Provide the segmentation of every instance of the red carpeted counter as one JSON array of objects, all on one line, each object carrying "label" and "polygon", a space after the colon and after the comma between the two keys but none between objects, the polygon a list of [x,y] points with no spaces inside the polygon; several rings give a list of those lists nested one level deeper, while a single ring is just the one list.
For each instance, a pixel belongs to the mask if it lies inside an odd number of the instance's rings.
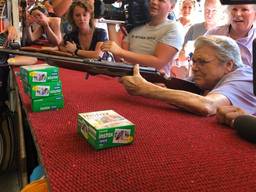
[{"label": "red carpeted counter", "polygon": [[[104,76],[91,77],[85,81],[85,73],[63,69],[60,69],[60,77],[63,83],[63,90],[65,102],[64,109],[44,112],[32,113],[29,98],[24,94],[19,77],[17,79],[22,103],[26,111],[38,150],[47,175],[52,192],[83,192],[87,191],[116,192],[164,191],[168,192],[175,191],[238,191],[256,191],[256,146],[240,139],[234,131],[218,124],[214,117],[200,117],[171,107],[167,104],[154,100],[128,95],[122,86],[116,79]],[[77,113],[101,110],[112,109],[136,124],[134,143],[130,145],[96,151],[83,139],[77,133]]]}]

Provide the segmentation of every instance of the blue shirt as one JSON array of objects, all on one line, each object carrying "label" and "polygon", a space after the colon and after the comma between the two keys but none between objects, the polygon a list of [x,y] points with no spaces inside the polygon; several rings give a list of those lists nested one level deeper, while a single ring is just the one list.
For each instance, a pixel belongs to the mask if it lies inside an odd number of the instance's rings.
[{"label": "blue shirt", "polygon": [[253,77],[252,68],[248,66],[247,66],[236,69],[235,71],[234,71],[226,75],[221,79],[210,93],[214,93],[221,94],[227,97],[233,105],[241,108],[251,114],[256,114],[256,97],[253,92]]}]

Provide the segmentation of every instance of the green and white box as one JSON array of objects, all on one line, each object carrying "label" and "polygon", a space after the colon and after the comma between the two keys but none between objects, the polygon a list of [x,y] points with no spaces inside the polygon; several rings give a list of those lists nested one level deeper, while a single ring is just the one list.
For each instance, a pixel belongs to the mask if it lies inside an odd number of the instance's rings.
[{"label": "green and white box", "polygon": [[84,113],[78,113],[78,133],[85,138],[88,142],[90,144],[96,149],[100,149],[129,144],[133,143],[134,137],[134,133],[135,125],[131,122],[119,114],[112,110],[107,110],[103,111],[100,111]]},{"label": "green and white box", "polygon": [[54,66],[51,66],[47,64],[37,64],[39,65],[34,65],[24,66],[20,67],[20,71],[21,79],[28,84],[33,85],[33,84],[44,83],[48,82],[59,81],[59,68]]},{"label": "green and white box", "polygon": [[30,96],[31,99],[35,99],[45,97],[61,95],[62,93],[62,85],[61,81],[46,83],[42,83],[38,84],[30,85],[23,81],[23,85],[25,93],[29,96]]},{"label": "green and white box", "polygon": [[38,99],[33,99],[31,100],[32,110],[34,112],[44,111],[49,110],[53,110],[61,108],[65,107],[64,106],[64,99],[63,95],[58,95],[60,96],[55,96],[42,98]]}]

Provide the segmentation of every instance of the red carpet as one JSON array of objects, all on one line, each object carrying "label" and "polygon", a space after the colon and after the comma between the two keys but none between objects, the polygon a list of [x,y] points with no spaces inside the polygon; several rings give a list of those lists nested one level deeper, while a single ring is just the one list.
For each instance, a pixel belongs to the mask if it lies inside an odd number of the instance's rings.
[{"label": "red carpet", "polygon": [[[32,113],[29,99],[23,92],[19,78],[18,82],[23,103],[27,111],[28,118],[37,144],[42,163],[45,167],[50,186],[53,192],[77,192],[94,191],[112,192],[169,191],[223,191],[229,192],[256,191],[256,146],[240,139],[234,131],[218,124],[214,117],[201,117],[175,109],[164,103],[139,97],[129,96],[116,79],[103,76],[91,77],[87,80],[84,79],[84,73],[61,69],[60,76],[63,83],[63,90],[65,102],[65,108],[55,111]],[[112,109],[127,118],[135,124],[135,142],[131,145],[96,151],[77,134],[77,113],[101,110]]]}]

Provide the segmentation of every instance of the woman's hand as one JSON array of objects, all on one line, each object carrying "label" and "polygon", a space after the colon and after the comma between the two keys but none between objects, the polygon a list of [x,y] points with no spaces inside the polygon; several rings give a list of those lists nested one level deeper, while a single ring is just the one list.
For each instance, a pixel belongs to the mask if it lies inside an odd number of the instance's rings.
[{"label": "woman's hand", "polygon": [[117,56],[121,56],[122,52],[122,48],[119,46],[118,45],[116,42],[112,41],[105,41],[101,47],[101,50],[105,52],[110,52],[115,55]]},{"label": "woman's hand", "polygon": [[150,83],[145,80],[140,74],[139,70],[139,66],[137,63],[134,67],[133,72],[133,76],[127,76],[120,78],[120,83],[122,83],[129,94],[134,95],[143,95],[144,90],[148,89],[147,88],[147,85],[150,84]]},{"label": "woman's hand", "polygon": [[239,116],[248,114],[246,112],[240,108],[233,106],[222,106],[217,109],[216,117],[219,123],[225,124],[231,127],[233,127],[234,120]]},{"label": "woman's hand", "polygon": [[26,15],[26,24],[27,26],[31,26],[35,21],[35,18],[31,15],[28,13]]},{"label": "woman's hand", "polygon": [[71,42],[67,41],[65,46],[66,50],[70,53],[75,54],[75,52],[77,48],[76,44],[73,42]]}]

